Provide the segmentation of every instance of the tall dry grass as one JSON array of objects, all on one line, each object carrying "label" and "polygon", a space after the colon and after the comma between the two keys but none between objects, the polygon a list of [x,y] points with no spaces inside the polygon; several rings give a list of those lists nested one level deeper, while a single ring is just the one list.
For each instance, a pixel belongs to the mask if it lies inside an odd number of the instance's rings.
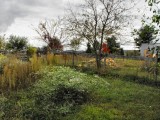
[{"label": "tall dry grass", "polygon": [[63,56],[61,55],[47,54],[46,56],[38,57],[35,55],[32,56],[29,61],[22,61],[19,59],[18,59],[16,55],[10,55],[6,57],[7,56],[0,57],[4,59],[0,59],[0,70],[1,68],[0,75],[0,93],[4,91],[9,91],[16,90],[21,88],[25,88],[31,84],[36,81],[36,72],[40,70],[43,66],[48,65],[60,65],[64,64]]},{"label": "tall dry grass", "polygon": [[[36,78],[36,74],[43,66],[50,65],[62,65],[71,66],[73,62],[72,55],[60,55],[49,54],[39,57],[35,56],[37,55],[33,55],[32,58],[29,59],[29,61],[22,61],[19,59],[18,59],[16,55],[10,55],[6,57],[7,56],[3,57],[6,59],[1,60],[0,58],[0,64],[1,68],[0,75],[0,92],[7,91],[17,90],[21,88],[25,88],[37,80]],[[85,62],[91,59],[83,56],[76,55],[74,61],[75,65],[77,66],[85,61]],[[1,62],[2,61],[4,62]]]},{"label": "tall dry grass", "polygon": [[[59,54],[61,55],[47,54],[46,57],[46,61],[48,65],[59,65],[72,66],[73,64],[73,55],[71,54],[61,54],[63,55]],[[88,56],[75,55],[74,58],[74,65],[77,66],[80,64],[81,64],[88,61],[92,59],[93,58],[86,57]]]},{"label": "tall dry grass", "polygon": [[36,80],[35,77],[36,74],[35,74],[42,66],[42,60],[39,59],[35,56],[33,56],[29,62],[25,62],[18,59],[13,55],[11,56],[10,56],[6,59],[5,63],[3,63],[2,73],[0,75],[0,91],[5,91],[16,90],[22,88],[24,88],[28,86]]},{"label": "tall dry grass", "polygon": [[46,57],[46,61],[47,65],[53,65],[57,64],[57,57],[53,54],[47,54]]}]

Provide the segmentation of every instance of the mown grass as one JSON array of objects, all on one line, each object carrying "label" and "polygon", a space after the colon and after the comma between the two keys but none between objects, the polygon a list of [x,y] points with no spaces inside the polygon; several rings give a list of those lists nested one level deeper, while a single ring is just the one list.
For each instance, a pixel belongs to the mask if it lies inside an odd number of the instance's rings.
[{"label": "mown grass", "polygon": [[159,103],[160,97],[160,90],[142,85],[134,84],[135,83],[126,82],[116,79],[118,80],[113,80],[109,79],[111,80],[106,80],[110,83],[110,87],[106,90],[100,89],[96,91],[94,102],[90,104],[86,104],[82,106],[80,111],[73,115],[68,117],[68,119],[79,120],[107,120],[151,120],[156,120],[160,119],[160,105],[160,101]]},{"label": "mown grass", "polygon": [[[11,93],[9,96],[1,95],[0,100],[0,118],[5,120],[8,119],[18,119],[51,120],[53,119],[58,120],[156,120],[160,119],[160,89],[157,88],[126,81],[120,78],[107,77],[105,78],[100,77],[94,74],[90,75],[83,73],[77,72],[76,70],[66,67],[47,67],[41,71],[44,77],[38,81],[31,87],[25,90],[19,90],[21,91]],[[79,98],[78,100],[74,98]]]}]

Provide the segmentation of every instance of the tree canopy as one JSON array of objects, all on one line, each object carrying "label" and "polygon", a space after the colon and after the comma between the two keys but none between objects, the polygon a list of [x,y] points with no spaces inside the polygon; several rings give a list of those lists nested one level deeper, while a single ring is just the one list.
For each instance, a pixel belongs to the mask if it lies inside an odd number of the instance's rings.
[{"label": "tree canopy", "polygon": [[28,44],[27,39],[26,37],[23,37],[11,35],[9,38],[9,40],[6,45],[6,48],[9,49],[21,50],[27,47],[27,42]]},{"label": "tree canopy", "polygon": [[[152,20],[152,22],[157,24],[158,26],[160,23],[160,5],[159,7],[160,3],[160,0],[145,0],[147,1],[149,6],[150,6],[150,11],[154,12],[153,13]],[[159,27],[160,27],[160,26],[159,25]]]},{"label": "tree canopy", "polygon": [[146,25],[144,26],[139,29],[135,29],[133,33],[132,33],[134,37],[134,40],[137,46],[140,47],[142,43],[149,43],[157,37],[155,36],[159,33],[158,32],[154,26],[152,25]]},{"label": "tree canopy", "polygon": [[62,20],[60,19],[56,21],[54,20],[50,21],[40,22],[38,28],[34,30],[36,30],[36,31],[39,35],[41,40],[42,40],[46,43],[47,43],[49,49],[52,50],[61,50],[63,49],[63,45],[61,44],[65,41],[62,41],[62,40],[64,36],[65,35],[63,30],[62,29]]},{"label": "tree canopy", "polygon": [[74,38],[70,41],[70,45],[69,43],[70,47],[74,50],[78,50],[78,49],[80,45],[80,39]]},{"label": "tree canopy", "polygon": [[86,53],[92,53],[93,51],[93,50],[89,42],[88,41],[87,46]]},{"label": "tree canopy", "polygon": [[119,50],[120,46],[117,42],[117,38],[114,36],[110,37],[108,37],[107,40],[107,44],[109,48],[111,53],[115,53],[117,50],[118,48]]}]

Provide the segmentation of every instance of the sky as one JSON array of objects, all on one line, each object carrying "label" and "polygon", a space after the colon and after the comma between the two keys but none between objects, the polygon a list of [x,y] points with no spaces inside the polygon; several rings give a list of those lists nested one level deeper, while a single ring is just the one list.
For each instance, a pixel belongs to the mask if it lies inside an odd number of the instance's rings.
[{"label": "sky", "polygon": [[[38,27],[39,22],[46,20],[50,20],[59,17],[57,16],[62,17],[65,13],[65,9],[67,8],[68,4],[75,5],[76,5],[82,2],[82,0],[0,0],[0,35],[4,35],[8,36],[12,34],[15,35],[27,37],[30,40],[29,43],[35,46],[43,46],[44,44],[43,42],[39,40],[37,41],[38,34],[36,33],[34,29]],[[132,21],[132,25],[128,26],[125,31],[128,31],[128,36],[123,39],[128,39],[132,42],[124,44],[123,47],[125,49],[134,49],[133,46],[133,42],[132,44],[133,39],[130,35],[129,32],[130,32],[135,28],[140,28],[141,26],[141,17],[146,11],[146,5],[145,0],[137,0],[137,3],[135,7],[131,13],[132,14],[137,16],[137,19],[136,19]]]}]

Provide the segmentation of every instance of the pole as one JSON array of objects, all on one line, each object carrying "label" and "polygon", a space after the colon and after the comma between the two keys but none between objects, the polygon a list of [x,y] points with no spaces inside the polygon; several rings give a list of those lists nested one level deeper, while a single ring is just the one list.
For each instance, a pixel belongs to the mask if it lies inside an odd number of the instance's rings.
[{"label": "pole", "polygon": [[156,48],[156,62],[155,75],[155,80],[157,83],[158,70],[158,48]]}]

